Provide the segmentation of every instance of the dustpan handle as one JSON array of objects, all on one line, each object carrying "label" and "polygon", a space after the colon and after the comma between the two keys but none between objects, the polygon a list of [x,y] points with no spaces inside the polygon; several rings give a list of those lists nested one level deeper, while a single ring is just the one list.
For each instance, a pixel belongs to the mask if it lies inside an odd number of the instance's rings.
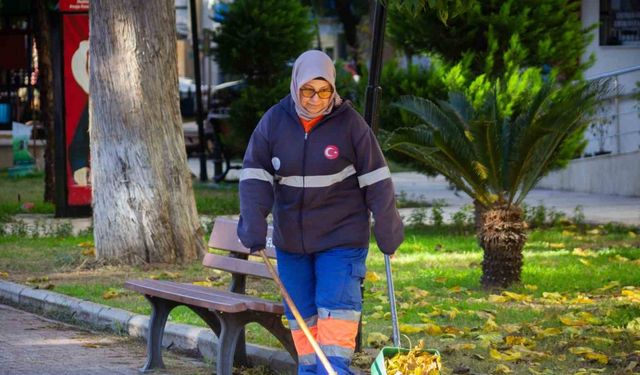
[{"label": "dustpan handle", "polygon": [[400,336],[396,306],[395,294],[392,275],[391,268],[390,256],[387,254],[384,255],[385,261],[385,265],[387,284],[388,293],[391,312],[392,324],[392,340],[395,347],[400,347]]}]

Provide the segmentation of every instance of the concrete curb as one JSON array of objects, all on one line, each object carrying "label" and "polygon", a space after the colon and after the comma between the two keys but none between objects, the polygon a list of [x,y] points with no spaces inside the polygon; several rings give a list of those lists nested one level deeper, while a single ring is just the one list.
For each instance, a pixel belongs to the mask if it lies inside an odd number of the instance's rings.
[{"label": "concrete curb", "polygon": [[[94,328],[146,339],[149,325],[149,317],[144,315],[137,315],[127,311],[83,300],[46,290],[35,289],[16,283],[0,280],[0,302],[30,311],[39,312],[62,316],[74,321],[81,322]],[[162,345],[166,348],[174,348],[185,351],[195,352],[209,361],[214,361],[217,354],[218,346],[217,337],[210,329],[168,322],[165,328]],[[247,355],[253,364],[267,366],[278,373],[293,373],[295,369],[295,363],[289,354],[284,351],[252,344],[247,344]]]}]

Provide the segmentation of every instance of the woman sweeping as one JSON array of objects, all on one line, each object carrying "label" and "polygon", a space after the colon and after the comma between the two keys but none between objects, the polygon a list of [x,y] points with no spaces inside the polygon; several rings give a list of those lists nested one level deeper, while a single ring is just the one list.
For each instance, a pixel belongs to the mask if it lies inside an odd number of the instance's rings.
[{"label": "woman sweeping", "polygon": [[[266,112],[253,132],[244,159],[240,182],[240,217],[238,235],[244,245],[254,252],[265,248],[267,229],[266,217],[273,212],[273,242],[276,248],[278,272],[288,292],[334,369],[340,374],[352,374],[349,367],[354,350],[362,304],[360,285],[365,275],[370,232],[370,211],[374,219],[373,230],[379,247],[385,254],[393,254],[403,240],[403,225],[395,204],[394,191],[390,173],[374,134],[363,119],[348,102],[343,102],[335,88],[335,68],[330,58],[321,51],[310,50],[297,57],[293,68],[290,94]],[[298,374],[324,374],[324,368],[319,364],[313,349],[286,306],[285,311],[299,358]]]}]

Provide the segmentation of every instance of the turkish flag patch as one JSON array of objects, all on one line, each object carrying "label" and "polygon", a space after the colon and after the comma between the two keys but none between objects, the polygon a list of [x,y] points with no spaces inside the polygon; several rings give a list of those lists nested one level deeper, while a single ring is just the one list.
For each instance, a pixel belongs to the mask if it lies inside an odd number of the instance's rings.
[{"label": "turkish flag patch", "polygon": [[326,147],[324,151],[324,156],[328,159],[334,159],[338,158],[339,154],[339,150],[337,146],[333,145],[330,145]]}]

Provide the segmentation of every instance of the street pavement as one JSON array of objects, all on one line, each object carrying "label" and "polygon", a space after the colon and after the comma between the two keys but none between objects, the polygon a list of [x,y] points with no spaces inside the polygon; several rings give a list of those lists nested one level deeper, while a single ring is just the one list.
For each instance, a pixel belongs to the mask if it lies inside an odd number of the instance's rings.
[{"label": "street pavement", "polygon": [[[553,209],[564,213],[569,217],[574,217],[577,206],[581,206],[587,222],[601,224],[601,223],[616,222],[629,225],[640,226],[640,197],[633,197],[542,189],[533,189],[525,200],[526,205],[535,206],[543,205],[548,209]],[[437,200],[444,203],[443,211],[445,220],[449,220],[452,214],[459,210],[465,205],[471,204],[472,200],[463,192],[455,193],[443,176],[430,177],[414,172],[402,172],[391,174],[397,194],[403,193],[406,199],[422,201],[432,203]],[[189,166],[193,175],[199,178],[200,174],[200,166],[198,158],[189,158]],[[227,176],[228,181],[238,180],[239,170],[230,170]],[[213,164],[210,160],[207,160],[208,179],[212,181]],[[401,215],[406,219],[411,216],[413,209],[407,208],[400,210]]]},{"label": "street pavement", "polygon": [[[0,375],[130,375],[137,375],[146,358],[146,349],[142,342],[131,338],[94,332],[65,324],[0,304]],[[167,369],[154,374],[204,374],[211,373],[211,368],[198,360],[165,351],[164,359]]]}]

